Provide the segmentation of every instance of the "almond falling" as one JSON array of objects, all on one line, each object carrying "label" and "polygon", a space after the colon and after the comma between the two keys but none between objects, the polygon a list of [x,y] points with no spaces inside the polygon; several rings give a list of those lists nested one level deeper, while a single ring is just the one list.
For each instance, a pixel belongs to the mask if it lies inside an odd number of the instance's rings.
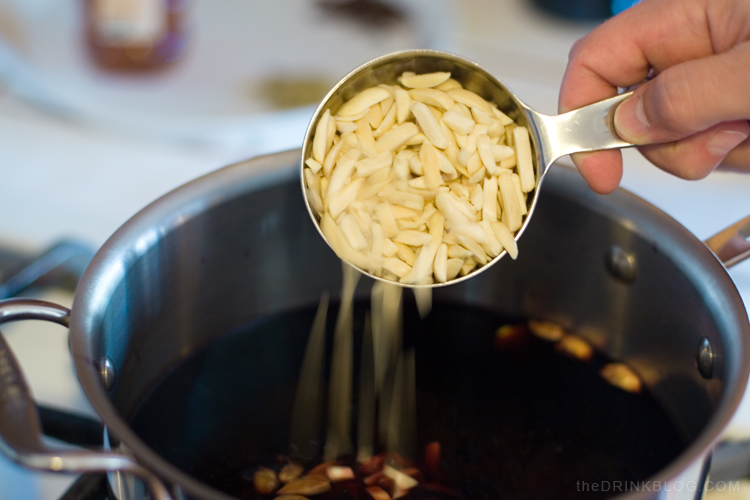
[{"label": "almond falling", "polygon": [[321,230],[339,257],[362,270],[391,281],[411,285],[444,283],[472,272],[506,251],[514,260],[518,254],[515,237],[528,213],[527,198],[537,188],[529,132],[481,96],[464,88],[446,72],[423,74],[403,73],[395,85],[383,84],[364,90],[342,105],[335,116],[327,109],[316,123],[310,157],[305,160],[304,176],[308,200],[319,221]]}]

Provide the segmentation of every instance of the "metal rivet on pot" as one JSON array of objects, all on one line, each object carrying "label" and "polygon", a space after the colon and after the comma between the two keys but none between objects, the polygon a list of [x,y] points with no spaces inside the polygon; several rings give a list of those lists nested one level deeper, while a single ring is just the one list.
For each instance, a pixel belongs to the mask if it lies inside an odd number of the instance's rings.
[{"label": "metal rivet on pot", "polygon": [[710,340],[706,337],[704,337],[699,340],[696,356],[697,367],[700,373],[705,379],[709,379],[713,377],[714,357],[713,349]]},{"label": "metal rivet on pot", "polygon": [[620,247],[615,245],[611,247],[607,253],[605,261],[608,269],[613,276],[624,283],[632,283],[636,277],[636,261],[634,256],[626,252]]},{"label": "metal rivet on pot", "polygon": [[100,361],[99,365],[100,373],[106,389],[108,391],[112,389],[114,385],[115,379],[115,372],[113,363],[109,357],[103,357]]}]

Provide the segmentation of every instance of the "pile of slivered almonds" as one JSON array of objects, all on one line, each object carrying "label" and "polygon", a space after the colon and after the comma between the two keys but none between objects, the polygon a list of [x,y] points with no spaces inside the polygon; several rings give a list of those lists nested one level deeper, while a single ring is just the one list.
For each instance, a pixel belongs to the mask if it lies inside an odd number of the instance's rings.
[{"label": "pile of slivered almonds", "polygon": [[318,217],[321,230],[340,258],[374,275],[396,282],[415,285],[449,281],[483,266],[504,250],[515,260],[517,251],[514,235],[521,227],[527,212],[527,195],[535,189],[536,182],[528,129],[517,124],[494,104],[466,89],[447,72],[420,74],[404,72],[396,85],[383,84],[363,90],[341,106],[335,116],[327,109],[321,116],[315,128],[310,157],[305,159],[304,173],[309,204]]}]

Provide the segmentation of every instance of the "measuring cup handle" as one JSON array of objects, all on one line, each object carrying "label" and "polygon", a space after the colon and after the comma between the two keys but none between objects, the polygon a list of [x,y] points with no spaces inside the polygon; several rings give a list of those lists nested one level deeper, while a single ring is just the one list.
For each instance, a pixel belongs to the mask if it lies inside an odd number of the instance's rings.
[{"label": "measuring cup handle", "polygon": [[728,268],[750,257],[750,215],[707,239],[705,243],[712,251],[724,264]]},{"label": "measuring cup handle", "polygon": [[[169,492],[156,476],[127,455],[103,451],[85,450],[54,450],[47,448],[41,438],[41,428],[37,411],[29,388],[18,362],[1,333],[0,336],[0,452],[18,464],[37,470],[78,473],[94,471],[120,471],[132,474],[142,479],[148,486],[155,500],[172,500]],[[0,301],[0,324],[25,319],[45,320],[68,327],[70,312],[67,308],[48,302],[30,299],[12,299]]]},{"label": "measuring cup handle", "polygon": [[540,159],[544,169],[557,159],[563,156],[574,153],[628,147],[634,145],[618,137],[614,127],[614,113],[617,106],[623,101],[632,95],[631,91],[615,96],[560,115],[549,116],[530,110],[530,119],[537,134],[540,150]]}]

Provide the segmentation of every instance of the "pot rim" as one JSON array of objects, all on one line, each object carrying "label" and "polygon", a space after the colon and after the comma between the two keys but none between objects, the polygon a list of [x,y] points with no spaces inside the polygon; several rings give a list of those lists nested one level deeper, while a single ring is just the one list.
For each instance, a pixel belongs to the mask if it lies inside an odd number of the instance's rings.
[{"label": "pot rim", "polygon": [[[216,170],[174,189],[143,208],[118,229],[96,253],[77,286],[70,324],[70,343],[76,373],[86,396],[111,433],[119,439],[139,462],[170,484],[177,485],[189,495],[204,499],[235,500],[229,496],[193,478],[157,454],[135,433],[110,401],[102,379],[94,334],[97,326],[107,311],[109,299],[131,264],[144,255],[161,236],[210,207],[297,175],[300,149],[257,157]],[[725,329],[736,331],[737,345],[724,349],[724,354],[738,370],[725,374],[723,390],[718,405],[700,434],[680,455],[650,480],[671,481],[692,464],[706,456],[734,414],[744,393],[750,369],[750,328],[745,307],[734,283],[719,259],[689,231],[658,208],[622,188],[604,198],[590,191],[574,169],[558,165],[549,172],[557,181],[546,180],[545,190],[570,192],[587,208],[600,212],[608,205],[608,212],[635,214],[639,221],[639,232],[663,241],[666,233],[676,243],[674,260],[683,272],[697,273],[705,279],[696,282],[700,294],[716,297],[709,308],[715,318],[721,318]],[[644,498],[654,493],[641,491],[626,493],[629,498]]]}]

